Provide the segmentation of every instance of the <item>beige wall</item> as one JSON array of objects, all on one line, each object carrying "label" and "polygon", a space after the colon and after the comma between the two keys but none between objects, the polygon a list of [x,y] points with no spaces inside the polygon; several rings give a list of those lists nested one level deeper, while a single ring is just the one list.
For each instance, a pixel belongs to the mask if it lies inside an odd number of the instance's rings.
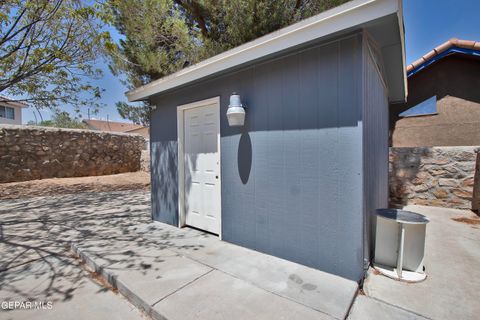
[{"label": "beige wall", "polygon": [[480,144],[480,104],[456,97],[446,96],[437,102],[438,115],[402,118],[397,121],[392,136],[392,145],[396,147],[446,146],[471,146]]},{"label": "beige wall", "polygon": [[144,138],[149,139],[149,128],[147,127],[142,127],[144,128],[140,128],[128,131],[125,133],[133,133],[142,135]]},{"label": "beige wall", "polygon": [[[480,145],[480,60],[464,56],[457,55],[447,57],[408,78],[409,95],[407,103],[399,105],[390,105],[390,132],[391,146],[396,147],[450,146],[471,146]],[[437,108],[438,114],[434,115],[402,118],[397,115],[402,112],[433,96],[437,96]]]},{"label": "beige wall", "polygon": [[22,123],[22,109],[24,108],[9,105],[8,107],[11,107],[15,109],[15,119],[9,119],[1,117],[0,118],[0,124],[6,124],[21,125]]}]

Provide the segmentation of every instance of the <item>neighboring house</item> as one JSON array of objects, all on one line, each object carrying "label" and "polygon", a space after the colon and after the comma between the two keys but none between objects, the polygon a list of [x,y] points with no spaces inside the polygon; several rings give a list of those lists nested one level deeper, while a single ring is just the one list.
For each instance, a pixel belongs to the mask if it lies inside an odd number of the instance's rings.
[{"label": "neighboring house", "polygon": [[392,104],[390,111],[390,127],[391,145],[395,147],[440,146],[468,146],[480,144],[480,42],[452,39],[439,46],[408,66],[408,99],[406,103],[398,105]]},{"label": "neighboring house", "polygon": [[[143,126],[131,123],[115,122],[111,121],[95,120],[82,120],[87,125],[88,129],[95,130],[112,132],[133,133],[139,133],[143,135],[145,130],[148,132],[148,128]],[[148,138],[148,133],[147,136]]]},{"label": "neighboring house", "polygon": [[147,127],[142,127],[140,128],[134,129],[126,131],[126,133],[134,133],[142,135],[145,139],[144,149],[147,150],[149,150],[150,146],[149,139],[150,139],[149,128]]},{"label": "neighboring house", "polygon": [[0,124],[7,124],[22,125],[22,109],[28,107],[28,104],[22,102],[18,102],[7,98],[0,95]]},{"label": "neighboring house", "polygon": [[[179,227],[188,225],[216,234],[223,240],[293,261],[328,272],[360,281],[371,260],[373,212],[376,208],[388,206],[388,101],[405,101],[406,83],[402,8],[399,0],[355,0],[225,52],[127,93],[129,101],[149,100],[156,107],[151,117],[152,218]],[[229,126],[227,113],[241,123],[243,107],[229,108],[230,102],[236,105],[235,97],[230,98],[233,92],[238,93],[246,111],[244,126]]]},{"label": "neighboring house", "polygon": [[147,127],[143,127],[142,125],[142,127],[129,130],[125,131],[127,133],[134,133],[142,135],[145,139],[149,139],[149,128]]}]

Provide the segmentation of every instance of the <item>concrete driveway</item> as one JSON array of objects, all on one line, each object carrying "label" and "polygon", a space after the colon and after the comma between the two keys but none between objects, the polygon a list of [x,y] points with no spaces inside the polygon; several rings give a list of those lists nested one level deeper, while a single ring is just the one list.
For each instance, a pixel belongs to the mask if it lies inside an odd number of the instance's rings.
[{"label": "concrete driveway", "polygon": [[[105,287],[99,278],[85,270],[79,259],[74,258],[70,250],[70,242],[82,239],[98,239],[100,227],[123,221],[128,217],[137,221],[148,221],[149,197],[144,193],[113,193],[109,194],[83,194],[58,197],[44,197],[16,200],[0,200],[0,319],[142,319],[146,317],[121,295]],[[37,308],[27,305],[27,301],[35,303]],[[14,311],[14,302],[21,303]],[[108,214],[100,216],[96,212],[103,212]]]},{"label": "concrete driveway", "polygon": [[217,237],[192,229],[181,229],[150,221],[149,192],[124,192],[94,193],[2,201],[0,212],[0,301],[21,300],[44,300],[53,302],[52,310],[17,310],[0,313],[0,318],[94,318],[133,319],[141,315],[118,294],[96,283],[73,256],[70,247],[91,267],[136,306],[155,319],[344,319],[355,297],[358,285],[352,281],[221,241]]},{"label": "concrete driveway", "polygon": [[[193,229],[180,229],[151,221],[149,192],[122,192],[90,193],[0,201],[0,319],[140,319],[148,316],[161,319],[342,319],[346,317],[357,290],[356,283],[284,260],[266,255],[221,241],[216,237]],[[428,279],[420,284],[407,284],[391,280],[379,275],[370,274],[363,289],[366,294],[357,296],[348,319],[374,319],[387,317],[391,319],[475,319],[480,312],[476,297],[479,286],[480,253],[478,249],[480,220],[467,211],[415,206],[408,209],[427,215],[431,220],[427,228],[426,259]],[[38,309],[6,310],[15,302],[33,301],[41,304]],[[83,260],[97,273],[88,272]]]}]

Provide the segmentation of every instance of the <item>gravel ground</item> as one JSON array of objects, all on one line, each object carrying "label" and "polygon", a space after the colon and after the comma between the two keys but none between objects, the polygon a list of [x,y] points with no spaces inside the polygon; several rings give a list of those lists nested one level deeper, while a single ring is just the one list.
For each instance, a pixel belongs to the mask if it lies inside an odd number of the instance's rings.
[{"label": "gravel ground", "polygon": [[29,198],[39,196],[45,196],[77,193],[90,192],[102,192],[132,190],[148,190],[150,187],[150,174],[142,171],[112,175],[66,178],[59,178],[36,180],[21,182],[6,183],[0,184],[0,199],[10,199]]}]

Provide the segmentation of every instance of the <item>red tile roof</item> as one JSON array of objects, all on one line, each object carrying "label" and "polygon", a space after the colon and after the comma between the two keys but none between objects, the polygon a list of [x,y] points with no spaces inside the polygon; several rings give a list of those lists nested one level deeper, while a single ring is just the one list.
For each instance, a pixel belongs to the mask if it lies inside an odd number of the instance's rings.
[{"label": "red tile roof", "polygon": [[103,131],[118,132],[125,132],[137,129],[144,128],[143,126],[130,123],[116,122],[111,121],[95,120],[83,120],[83,121],[89,128],[90,129]]},{"label": "red tile roof", "polygon": [[407,73],[413,70],[424,63],[432,59],[436,56],[440,54],[453,47],[457,47],[467,49],[480,50],[480,42],[473,41],[469,40],[462,40],[455,38],[453,38],[438,46],[414,62],[407,66]]}]

